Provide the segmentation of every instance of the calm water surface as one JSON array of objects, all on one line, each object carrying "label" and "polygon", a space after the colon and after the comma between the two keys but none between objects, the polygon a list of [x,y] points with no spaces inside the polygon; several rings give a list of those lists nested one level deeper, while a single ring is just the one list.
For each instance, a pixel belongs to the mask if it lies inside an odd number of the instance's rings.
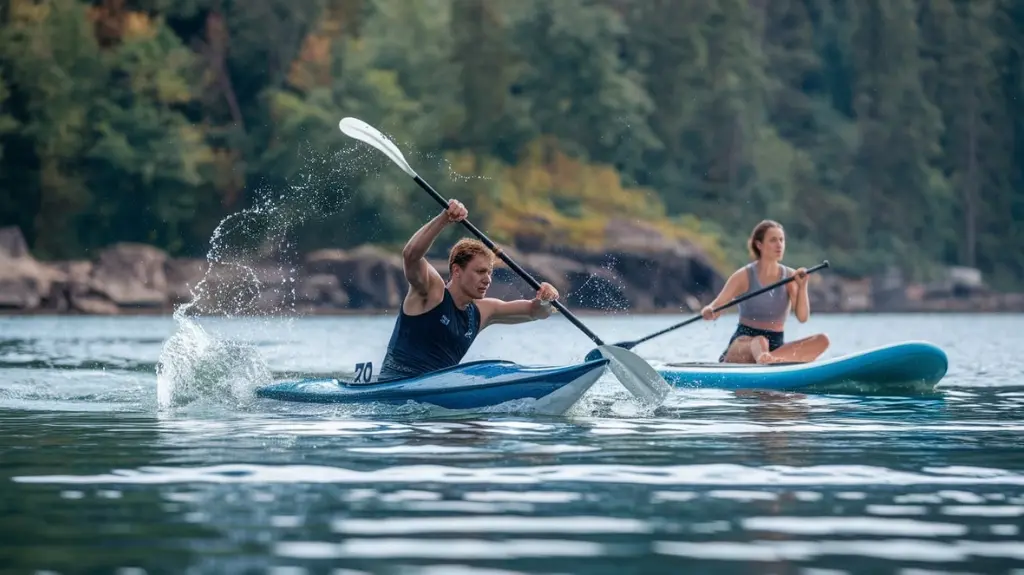
[{"label": "calm water surface", "polygon": [[[610,374],[566,417],[544,418],[511,410],[440,416],[422,408],[307,406],[252,399],[252,387],[279,377],[352,371],[355,362],[380,361],[393,319],[386,317],[178,322],[171,318],[0,318],[0,573],[406,573],[459,574],[564,573],[1024,573],[1024,316],[908,316],[820,316],[790,329],[789,338],[825,330],[834,342],[829,357],[899,340],[924,339],[942,346],[951,358],[941,397],[890,398],[677,391],[654,413],[640,410]],[[592,346],[568,321],[560,319],[486,330],[467,359],[499,357],[537,365],[579,361]],[[729,337],[733,317],[689,327],[635,349],[652,362],[712,360]],[[637,338],[681,319],[665,317],[585,319],[607,341]]]}]

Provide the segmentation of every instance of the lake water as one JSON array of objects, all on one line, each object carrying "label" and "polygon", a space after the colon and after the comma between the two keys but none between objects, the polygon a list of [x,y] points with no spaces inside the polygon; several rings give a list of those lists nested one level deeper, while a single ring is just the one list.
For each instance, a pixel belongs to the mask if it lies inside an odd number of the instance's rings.
[{"label": "lake water", "polygon": [[[944,347],[951,359],[941,398],[885,398],[677,391],[653,414],[640,410],[610,374],[568,415],[554,418],[511,412],[436,417],[421,409],[298,405],[252,399],[251,388],[272,378],[351,371],[357,361],[380,361],[393,321],[391,317],[341,317],[288,320],[211,320],[180,324],[171,318],[0,317],[0,573],[427,573],[431,574],[596,573],[1024,573],[1024,317],[1017,315],[818,316],[789,328],[790,339],[825,330],[833,341],[828,357],[896,341],[924,339]],[[537,365],[577,362],[591,349],[590,341],[561,317],[543,322],[485,330],[467,359],[498,357]],[[694,324],[635,349],[652,363],[716,359],[736,320],[729,316],[713,324]],[[606,341],[634,339],[682,319],[671,316],[583,318]]]}]

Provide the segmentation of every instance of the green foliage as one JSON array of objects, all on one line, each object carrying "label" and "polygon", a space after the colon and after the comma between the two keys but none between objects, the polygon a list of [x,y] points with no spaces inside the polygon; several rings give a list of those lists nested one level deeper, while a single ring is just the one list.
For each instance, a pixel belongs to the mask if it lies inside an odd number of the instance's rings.
[{"label": "green foliage", "polygon": [[0,58],[10,72],[12,93],[21,103],[14,143],[17,157],[4,167],[24,201],[9,207],[20,212],[27,206],[37,206],[27,230],[37,251],[45,257],[68,257],[115,240],[151,242],[179,252],[206,230],[193,229],[196,213],[209,195],[203,171],[210,155],[203,133],[177,109],[193,99],[187,74],[194,56],[161,22],[139,15],[126,22],[123,38],[115,47],[101,48],[92,25],[92,15],[79,1],[56,0],[15,13],[4,30]]},{"label": "green foliage", "polygon": [[745,237],[761,218],[777,218],[787,227],[791,264],[804,266],[828,257],[837,271],[860,276],[895,264],[923,279],[943,264],[975,265],[1001,286],[1024,282],[1024,159],[1024,4],[1010,0],[558,0],[308,0],[125,0],[11,0],[0,14],[0,223],[20,225],[41,257],[75,257],[118,240],[146,241],[183,255],[204,252],[214,227],[228,214],[257,209],[264,219],[245,230],[256,245],[277,216],[299,249],[377,242],[397,246],[437,208],[379,154],[339,135],[337,120],[354,115],[390,133],[417,169],[443,192],[468,202],[475,222],[506,242],[564,242],[599,249],[605,224],[620,216],[704,245],[724,266],[745,262]]}]

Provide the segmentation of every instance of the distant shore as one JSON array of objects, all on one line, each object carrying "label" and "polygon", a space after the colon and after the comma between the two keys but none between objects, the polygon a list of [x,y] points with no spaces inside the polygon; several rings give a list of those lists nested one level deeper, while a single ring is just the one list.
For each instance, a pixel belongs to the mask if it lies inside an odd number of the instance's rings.
[{"label": "distant shore", "polygon": [[[163,316],[172,314],[176,306],[193,301],[193,315],[203,317],[228,315],[265,317],[387,315],[399,308],[407,287],[399,255],[370,244],[349,250],[327,249],[306,253],[300,262],[281,263],[269,259],[241,264],[211,264],[203,259],[175,258],[150,245],[122,243],[107,247],[90,260],[42,262],[32,257],[18,228],[1,228],[0,233],[0,315],[84,315]],[[572,313],[589,316],[694,314],[720,291],[725,279],[702,250],[692,244],[625,227],[615,233],[616,243],[595,251],[560,246],[530,253],[506,249],[530,274],[556,285]],[[827,272],[810,276],[812,313],[991,313],[1024,312],[1024,293],[999,293],[988,288],[974,269],[950,268],[947,279],[925,285],[905,282],[897,269],[878,277],[846,278]],[[505,299],[533,297],[528,285],[501,264],[496,268],[489,296]],[[437,258],[431,262],[443,277],[447,275],[446,262]]]}]

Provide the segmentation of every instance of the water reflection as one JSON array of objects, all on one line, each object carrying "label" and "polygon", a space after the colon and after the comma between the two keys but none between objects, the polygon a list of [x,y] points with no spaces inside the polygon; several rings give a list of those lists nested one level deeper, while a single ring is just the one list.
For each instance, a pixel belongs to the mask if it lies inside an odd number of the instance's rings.
[{"label": "water reflection", "polygon": [[[976,356],[969,341],[951,349],[951,385],[940,400],[681,390],[652,415],[635,410],[619,383],[605,380],[566,418],[541,418],[514,413],[449,414],[413,406],[304,406],[274,402],[233,403],[222,398],[167,410],[156,409],[154,376],[131,366],[152,365],[168,328],[136,319],[122,323],[74,324],[93,332],[47,336],[54,324],[28,322],[0,335],[0,563],[11,572],[189,572],[506,574],[511,573],[844,573],[1007,572],[1022,562],[1020,541],[1024,515],[1024,452],[1020,449],[1024,395],[1015,345],[1007,345],[1005,357]],[[324,320],[278,338],[257,332],[249,338],[276,370],[327,372],[357,356],[337,358],[338,325]],[[479,353],[557,361],[588,348],[557,325],[524,348],[483,339]],[[650,356],[678,360],[678,350],[650,342]],[[868,322],[856,344],[875,344]]]},{"label": "water reflection", "polygon": [[[852,418],[838,406],[866,409],[863,403],[835,404],[796,397],[756,397],[716,406],[705,420],[507,419],[409,422],[288,418],[246,414],[214,419],[156,418],[145,416],[3,414],[2,468],[6,481],[0,537],[15,566],[64,570],[136,566],[151,570],[225,570],[287,566],[317,570],[339,564],[368,572],[415,572],[417,566],[441,564],[529,572],[610,572],[620,564],[660,572],[667,564],[738,572],[761,571],[750,563],[772,565],[776,572],[807,567],[843,567],[841,557],[854,555],[866,569],[886,565],[888,539],[903,538],[907,556],[924,553],[937,543],[954,550],[941,556],[972,565],[1015,559],[1016,526],[1024,512],[1024,475],[1019,452],[999,467],[963,465],[972,454],[955,448],[957,433],[942,430],[963,425],[938,418],[916,418],[919,429],[897,434],[875,429],[885,418]],[[987,449],[1017,448],[1012,438],[989,433]],[[103,542],[109,551],[75,561],[76,554]],[[1010,421],[987,421],[988,429],[1009,431]]]}]

